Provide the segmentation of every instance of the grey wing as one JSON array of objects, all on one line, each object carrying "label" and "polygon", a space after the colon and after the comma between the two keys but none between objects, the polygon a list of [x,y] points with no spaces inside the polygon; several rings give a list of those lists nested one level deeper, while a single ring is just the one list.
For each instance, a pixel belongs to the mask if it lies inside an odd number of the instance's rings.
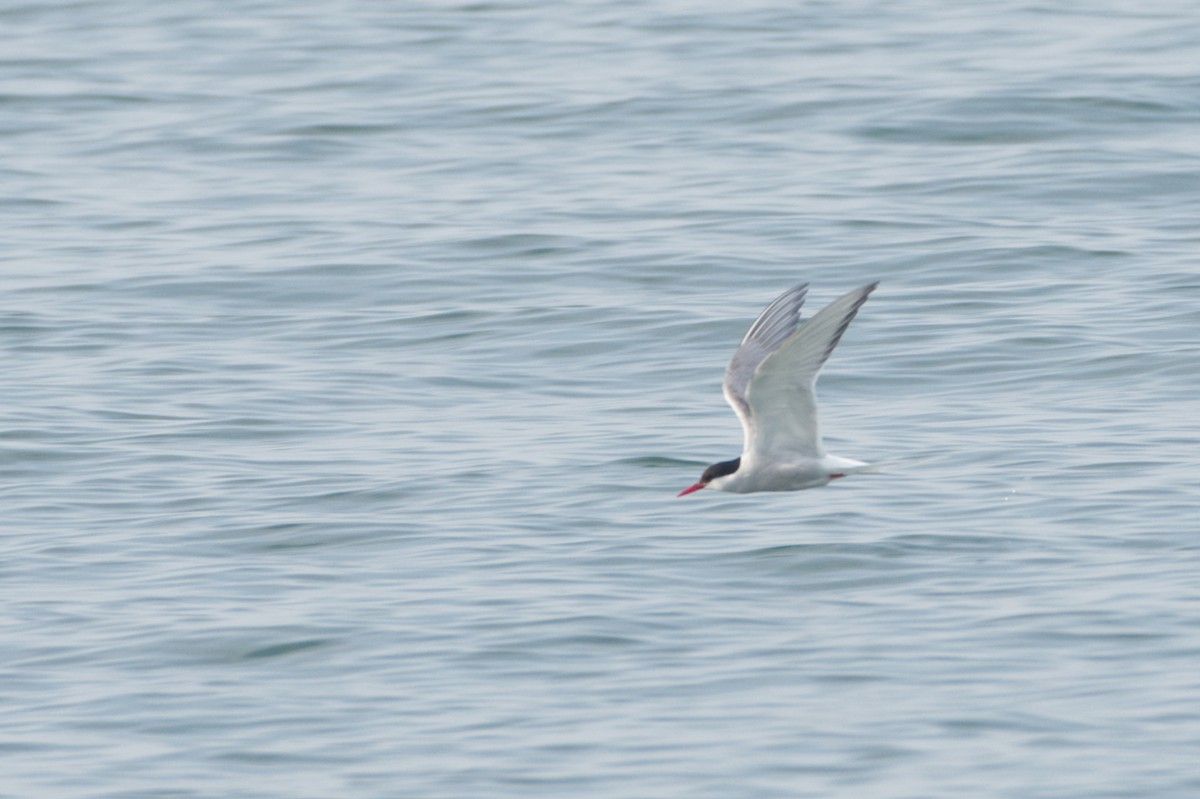
[{"label": "grey wing", "polygon": [[801,283],[780,295],[760,314],[748,330],[726,369],[723,390],[724,396],[739,418],[744,428],[746,445],[750,444],[753,434],[753,424],[752,413],[747,398],[747,388],[759,365],[787,339],[797,328],[800,310],[803,304],[808,287],[808,283]]},{"label": "grey wing", "polygon": [[815,383],[822,368],[860,308],[878,284],[873,283],[851,291],[835,300],[808,320],[757,365],[744,395],[752,418],[756,419],[753,441],[747,441],[747,449],[754,453],[779,458],[792,454],[823,455],[815,394]]}]

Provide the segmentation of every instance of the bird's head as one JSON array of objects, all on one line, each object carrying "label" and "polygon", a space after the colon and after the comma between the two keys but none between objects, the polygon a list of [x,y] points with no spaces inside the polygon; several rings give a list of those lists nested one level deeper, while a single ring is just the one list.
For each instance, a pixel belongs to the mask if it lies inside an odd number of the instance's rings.
[{"label": "bird's head", "polygon": [[683,496],[703,488],[713,488],[719,490],[727,477],[737,471],[740,465],[740,457],[732,460],[713,464],[705,469],[698,482],[683,490],[678,496]]}]

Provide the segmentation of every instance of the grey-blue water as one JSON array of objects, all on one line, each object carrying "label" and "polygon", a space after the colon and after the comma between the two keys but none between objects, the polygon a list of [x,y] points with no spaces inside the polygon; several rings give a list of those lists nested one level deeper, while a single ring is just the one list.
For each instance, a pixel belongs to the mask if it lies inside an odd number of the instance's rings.
[{"label": "grey-blue water", "polygon": [[[679,2],[116,2],[43,0],[0,3],[0,169],[3,223],[0,233],[0,794],[6,799],[618,797],[924,799],[1193,799],[1200,794],[1200,15],[1193,3]],[[831,451],[896,467],[801,493],[675,497],[708,463],[737,455],[742,433],[719,392],[723,366],[752,317],[784,287],[810,280],[810,309],[875,278],[883,281],[830,360],[819,389]]]}]

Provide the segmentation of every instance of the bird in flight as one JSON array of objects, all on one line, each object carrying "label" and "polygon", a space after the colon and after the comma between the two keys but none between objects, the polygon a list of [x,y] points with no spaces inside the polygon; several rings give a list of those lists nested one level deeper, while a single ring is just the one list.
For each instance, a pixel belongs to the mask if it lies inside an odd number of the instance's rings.
[{"label": "bird in flight", "polygon": [[798,316],[809,286],[805,282],[782,293],[755,319],[727,367],[722,392],[741,422],[745,436],[742,456],[707,467],[697,482],[680,492],[679,497],[704,488],[739,493],[798,490],[824,486],[834,479],[872,468],[865,462],[825,453],[820,434],[815,389],[818,375],[857,312],[877,285],[877,281],[846,293],[801,324]]}]

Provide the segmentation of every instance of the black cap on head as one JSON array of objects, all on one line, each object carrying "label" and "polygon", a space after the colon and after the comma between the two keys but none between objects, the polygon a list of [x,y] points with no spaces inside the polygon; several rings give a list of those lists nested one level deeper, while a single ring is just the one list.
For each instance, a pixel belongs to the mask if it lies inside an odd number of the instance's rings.
[{"label": "black cap on head", "polygon": [[706,484],[712,481],[713,479],[731,474],[737,471],[740,465],[740,456],[730,461],[721,462],[711,465],[705,469],[700,479],[700,484]]}]

